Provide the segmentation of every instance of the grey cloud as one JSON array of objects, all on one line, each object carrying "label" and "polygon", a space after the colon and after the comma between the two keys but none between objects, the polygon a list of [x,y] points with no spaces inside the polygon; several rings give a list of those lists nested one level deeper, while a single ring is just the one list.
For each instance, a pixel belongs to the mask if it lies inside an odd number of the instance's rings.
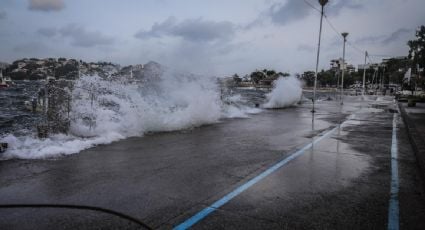
[{"label": "grey cloud", "polygon": [[290,0],[285,4],[281,5],[283,4],[278,3],[271,6],[269,10],[269,14],[271,19],[273,23],[281,25],[284,25],[292,21],[294,21],[299,20],[308,16],[310,12],[310,8],[301,0]]},{"label": "grey cloud", "polygon": [[249,43],[247,42],[238,42],[238,43],[220,44],[222,46],[218,46],[212,47],[217,53],[217,55],[226,55],[231,53],[235,51],[236,50],[240,50],[247,49],[248,46],[249,48]]},{"label": "grey cloud", "polygon": [[359,39],[356,40],[355,43],[364,44],[370,44],[377,43],[381,41],[386,37],[382,35],[378,35],[380,36],[369,36],[363,37]]},{"label": "grey cloud", "polygon": [[330,3],[326,10],[326,14],[331,15],[338,15],[344,8],[349,9],[357,10],[363,8],[363,5],[360,4],[355,1],[340,0],[338,1],[330,1]]},{"label": "grey cloud", "polygon": [[7,13],[4,11],[0,11],[0,21],[2,19],[6,19],[7,17]]},{"label": "grey cloud", "polygon": [[[173,16],[160,23],[156,23],[148,30],[143,30],[138,32],[134,36],[139,39],[161,38],[165,37],[170,38],[181,38],[170,50],[169,45],[165,47],[159,44],[161,40],[155,42],[160,48],[152,52],[157,53],[162,61],[167,65],[171,66],[176,69],[183,70],[189,69],[193,72],[212,74],[216,69],[212,67],[222,62],[223,58],[233,54],[235,50],[242,50],[247,44],[234,42],[235,33],[240,29],[232,23],[224,21],[220,22],[205,20],[201,18],[178,21]],[[163,55],[164,51],[156,51],[161,49],[167,49],[167,55]]]},{"label": "grey cloud", "polygon": [[412,30],[406,28],[402,28],[394,32],[385,38],[382,42],[383,44],[387,44],[392,42],[395,41],[399,40],[400,37],[405,34],[408,33],[412,32]]},{"label": "grey cloud", "polygon": [[155,23],[151,28],[149,31],[140,31],[135,34],[135,37],[141,39],[145,39],[155,37],[159,37],[170,34],[175,26],[176,24],[176,20],[174,17],[170,17],[161,23]]},{"label": "grey cloud", "polygon": [[298,51],[302,51],[311,53],[315,51],[315,47],[314,47],[310,45],[304,44],[302,44],[298,46],[297,49]]},{"label": "grey cloud", "polygon": [[152,26],[150,30],[146,31],[140,31],[134,35],[136,38],[143,39],[166,36],[182,37],[185,40],[193,42],[208,42],[218,40],[225,40],[231,38],[235,34],[236,26],[230,22],[224,21],[220,22],[210,21],[203,20],[202,18],[194,19],[188,19],[178,23],[174,17],[171,17],[161,23],[156,23]]},{"label": "grey cloud", "polygon": [[37,30],[37,33],[50,38],[51,37],[52,37],[56,36],[58,32],[56,28],[41,28]]},{"label": "grey cloud", "polygon": [[65,6],[63,0],[29,0],[29,8],[30,10],[47,11],[45,12],[52,11],[58,11],[62,10]]},{"label": "grey cloud", "polygon": [[[320,6],[316,1],[302,0],[289,0],[284,4],[276,3],[271,6],[266,14],[271,20],[274,24],[281,25],[285,25],[291,22],[300,20],[308,16],[314,10],[319,10]],[[327,5],[325,7],[325,13],[329,15],[338,15],[341,10],[345,9],[360,9],[363,7],[361,4],[344,0],[340,0],[338,1],[332,1]],[[254,22],[254,24],[259,24],[257,18]],[[264,15],[260,15],[260,19],[264,17]]]},{"label": "grey cloud", "polygon": [[68,37],[72,40],[71,44],[75,46],[84,47],[92,47],[100,45],[108,45],[113,43],[114,39],[108,36],[106,36],[101,33],[97,31],[88,31],[84,28],[81,26],[73,24],[71,24],[66,26],[59,29],[59,33],[64,37]]},{"label": "grey cloud", "polygon": [[397,41],[405,34],[412,32],[412,30],[410,29],[405,28],[401,28],[387,35],[367,36],[356,40],[355,43],[360,44],[383,44],[385,45],[395,41]]},{"label": "grey cloud", "polygon": [[37,56],[49,49],[42,43],[32,41],[32,42],[20,44],[20,45],[14,47],[13,50],[15,52],[27,54],[33,54]]},{"label": "grey cloud", "polygon": [[188,40],[197,41],[208,41],[220,39],[225,39],[229,38],[233,36],[235,31],[233,30],[235,29],[232,23],[223,21],[224,22],[203,21],[200,19],[195,20],[186,20],[179,24],[174,30],[174,34],[182,37]]}]

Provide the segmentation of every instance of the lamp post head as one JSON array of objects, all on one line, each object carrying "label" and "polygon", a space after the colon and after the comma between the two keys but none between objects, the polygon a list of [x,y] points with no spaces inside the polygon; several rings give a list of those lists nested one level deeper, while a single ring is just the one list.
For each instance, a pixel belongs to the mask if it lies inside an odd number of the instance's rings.
[{"label": "lamp post head", "polygon": [[320,5],[323,6],[327,4],[328,2],[328,0],[318,0]]},{"label": "lamp post head", "polygon": [[347,37],[349,33],[345,32],[341,33],[341,34],[345,39]]}]

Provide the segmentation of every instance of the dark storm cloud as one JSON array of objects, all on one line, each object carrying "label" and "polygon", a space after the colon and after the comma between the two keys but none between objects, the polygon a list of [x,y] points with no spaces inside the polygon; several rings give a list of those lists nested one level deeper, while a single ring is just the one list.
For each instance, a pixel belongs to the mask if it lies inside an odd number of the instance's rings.
[{"label": "dark storm cloud", "polygon": [[52,37],[56,36],[58,32],[56,28],[41,28],[37,30],[37,33],[50,38],[51,37]]},{"label": "dark storm cloud", "polygon": [[203,20],[202,18],[194,19],[188,19],[178,23],[174,17],[171,17],[161,23],[156,23],[152,26],[150,30],[146,31],[140,31],[134,35],[136,38],[143,39],[167,36],[181,37],[185,40],[193,42],[208,42],[218,40],[225,40],[231,38],[235,33],[236,27],[230,22],[225,21],[219,22]]},{"label": "dark storm cloud", "polygon": [[45,11],[45,12],[52,11],[58,11],[62,10],[65,6],[63,0],[29,0],[29,8],[30,10]]},{"label": "dark storm cloud", "polygon": [[75,24],[71,24],[66,26],[59,29],[59,33],[64,37],[67,37],[71,39],[71,45],[82,47],[92,47],[100,45],[109,45],[113,43],[114,39],[108,36],[106,36],[101,33],[97,31],[88,31],[83,27]]}]

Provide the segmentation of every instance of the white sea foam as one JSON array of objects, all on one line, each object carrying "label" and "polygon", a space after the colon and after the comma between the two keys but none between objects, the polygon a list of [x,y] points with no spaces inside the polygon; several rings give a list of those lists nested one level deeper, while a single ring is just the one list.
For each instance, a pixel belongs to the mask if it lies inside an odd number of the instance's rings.
[{"label": "white sea foam", "polygon": [[223,117],[228,118],[248,118],[250,114],[256,114],[261,112],[262,110],[258,108],[256,108],[250,107],[246,105],[246,101],[243,99],[241,95],[237,94],[227,97],[223,103],[222,107]]},{"label": "white sea foam", "polygon": [[292,77],[281,77],[276,81],[274,82],[274,86],[272,91],[266,95],[268,101],[262,106],[265,108],[283,108],[295,105],[297,103],[301,100],[302,94],[302,90],[301,83],[296,77],[290,76]]},{"label": "white sea foam", "polygon": [[218,87],[214,79],[165,72],[161,78],[153,79],[141,84],[124,84],[113,81],[105,80],[97,76],[84,76],[76,82],[72,95],[72,103],[70,116],[71,120],[70,134],[66,135],[62,134],[53,135],[45,139],[39,139],[32,136],[16,136],[10,135],[3,137],[0,141],[9,143],[9,149],[4,153],[3,158],[14,158],[33,159],[78,153],[83,150],[101,144],[106,144],[132,136],[141,136],[147,132],[170,131],[190,128],[212,123],[218,122],[220,118],[231,117],[247,117],[247,114],[260,112],[261,110],[240,105],[236,102],[238,98],[230,98],[231,103],[222,103]]}]

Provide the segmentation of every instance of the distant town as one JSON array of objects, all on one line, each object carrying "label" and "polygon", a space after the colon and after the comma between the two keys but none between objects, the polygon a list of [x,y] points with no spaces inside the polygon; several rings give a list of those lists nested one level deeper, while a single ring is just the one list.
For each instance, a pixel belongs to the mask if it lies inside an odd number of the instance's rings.
[{"label": "distant town", "polygon": [[[42,59],[34,58],[25,58],[14,61],[10,64],[1,62],[0,67],[3,72],[3,76],[14,81],[21,80],[42,80],[51,77],[58,79],[74,80],[80,75],[98,75],[102,77],[115,78],[132,75],[136,78],[142,78],[148,74],[158,74],[158,70],[161,69],[161,65],[155,62],[151,61],[145,64],[123,66],[109,62],[87,62],[75,59],[59,58],[46,58]],[[365,74],[367,86],[373,84],[382,87],[392,84],[403,85],[403,79],[405,74],[408,69],[410,59],[406,56],[400,56],[386,59],[382,59],[381,63],[370,63],[358,65],[357,68],[353,65],[348,63],[344,63],[346,73],[344,79],[344,87],[361,87],[363,76]],[[290,76],[290,73],[277,71],[269,69],[257,70],[242,76],[235,74],[231,76],[220,77],[226,84],[239,87],[271,87],[276,78]],[[329,67],[318,72],[318,87],[325,88],[335,87],[339,84],[341,72],[343,67],[342,58],[329,60]],[[314,71],[304,71],[306,72],[293,74],[305,83],[305,87],[312,87],[314,83]],[[415,87],[425,88],[423,79],[417,77],[419,72],[424,71],[419,69],[413,71],[411,77],[416,83]]]},{"label": "distant town", "polygon": [[141,64],[132,66],[127,66],[121,67],[120,65],[109,62],[85,62],[81,60],[62,58],[46,58],[42,59],[34,58],[25,58],[14,61],[12,64],[5,63],[1,63],[0,67],[3,71],[3,77],[9,77],[12,81],[23,80],[43,80],[52,77],[59,80],[60,79],[73,80],[77,79],[79,75],[98,75],[102,77],[109,77],[114,78],[120,76],[134,74],[135,77],[142,75],[145,71],[142,70],[152,70],[160,68],[158,63],[152,61],[145,64]]},{"label": "distant town", "polygon": [[[376,87],[387,87],[391,84],[403,85],[405,82],[407,88],[407,82],[404,81],[405,74],[408,70],[410,65],[410,59],[406,56],[401,56],[399,57],[387,58],[378,63],[370,63],[358,65],[357,69],[353,64],[345,63],[344,87],[355,87],[360,88],[362,87],[363,75],[365,75],[365,85],[376,85]],[[264,70],[256,70],[249,74],[241,76],[237,74],[225,78],[228,83],[244,87],[266,87],[271,86],[273,82],[279,77],[283,77],[290,76],[290,73],[284,72],[278,72],[274,70],[262,69]],[[318,87],[325,88],[333,88],[340,84],[343,65],[341,57],[338,59],[329,60],[329,67],[318,72],[318,76],[317,81]],[[300,73],[296,73],[293,75],[305,83],[305,87],[312,87],[314,84],[314,78],[315,72],[311,70]],[[412,71],[411,80],[416,83],[416,87],[425,88],[423,79],[418,77],[422,69]]]}]

